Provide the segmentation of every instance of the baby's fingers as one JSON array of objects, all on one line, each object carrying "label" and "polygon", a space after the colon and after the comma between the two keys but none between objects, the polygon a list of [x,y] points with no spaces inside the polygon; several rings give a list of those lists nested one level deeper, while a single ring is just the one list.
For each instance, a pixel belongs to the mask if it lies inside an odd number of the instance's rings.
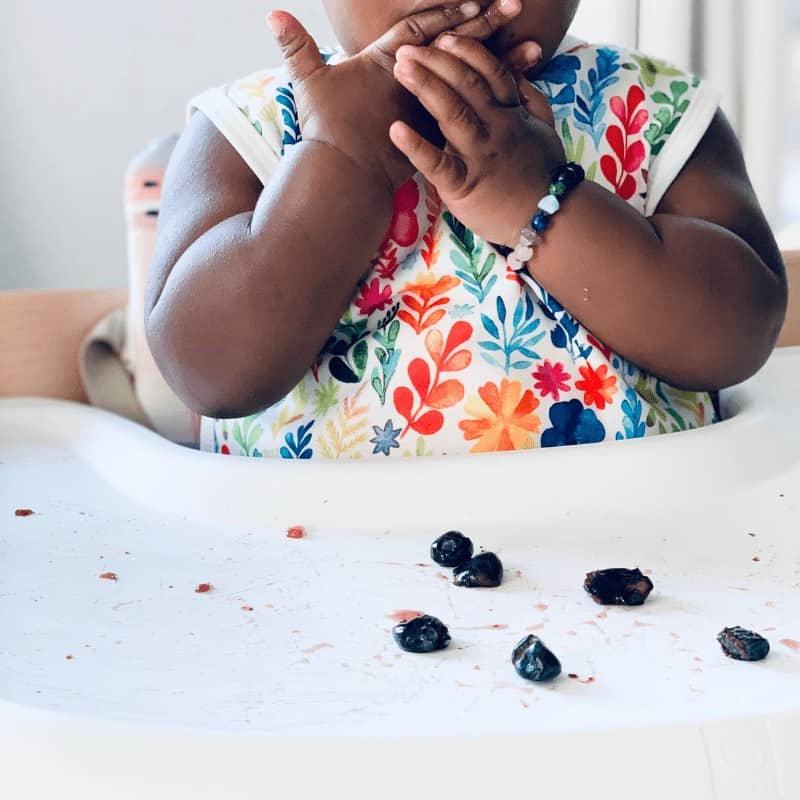
[{"label": "baby's fingers", "polygon": [[371,55],[387,69],[391,70],[397,50],[403,45],[425,45],[431,42],[441,33],[476,16],[481,11],[481,4],[476,0],[468,0],[457,6],[444,6],[423,11],[405,18],[396,24],[378,40],[365,49],[365,53]]},{"label": "baby's fingers", "polygon": [[325,63],[314,40],[301,23],[292,15],[284,11],[276,10],[267,15],[267,22],[277,40],[282,52],[289,76],[296,86],[308,78],[319,69],[324,67]]},{"label": "baby's fingers", "polygon": [[[494,0],[487,9],[474,19],[459,25],[453,29],[454,33],[475,38],[481,40],[488,38],[498,30],[509,23],[512,19],[518,15],[522,8],[521,0]],[[482,3],[486,6],[486,0]]]},{"label": "baby's fingers", "polygon": [[523,73],[535,67],[541,62],[542,56],[542,50],[538,43],[531,41],[527,41],[518,45],[509,51],[505,56],[505,60],[509,67],[517,73]]},{"label": "baby's fingers", "polygon": [[457,194],[466,180],[467,170],[462,160],[456,156],[446,153],[433,145],[404,122],[396,121],[390,128],[389,133],[391,141],[409,160],[416,169],[436,187],[441,196]]}]

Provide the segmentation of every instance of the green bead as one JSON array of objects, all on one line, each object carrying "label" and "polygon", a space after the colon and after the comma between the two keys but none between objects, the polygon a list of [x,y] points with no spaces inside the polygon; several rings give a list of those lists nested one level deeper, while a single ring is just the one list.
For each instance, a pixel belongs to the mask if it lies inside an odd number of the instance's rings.
[{"label": "green bead", "polygon": [[549,190],[549,194],[553,195],[556,197],[561,197],[565,195],[567,190],[566,184],[562,181],[556,181],[550,185]]}]

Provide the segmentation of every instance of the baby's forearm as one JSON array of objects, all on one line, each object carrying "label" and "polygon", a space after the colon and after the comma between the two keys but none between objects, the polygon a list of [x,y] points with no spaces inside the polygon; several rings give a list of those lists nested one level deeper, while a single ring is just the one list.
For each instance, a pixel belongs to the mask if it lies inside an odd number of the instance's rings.
[{"label": "baby's forearm", "polygon": [[569,196],[528,267],[534,278],[594,335],[624,357],[678,387],[709,391],[731,385],[753,374],[761,365],[775,344],[785,314],[785,286],[778,273],[767,267],[757,253],[733,232],[705,220],[665,213],[646,219],[626,203],[598,185],[587,181]]},{"label": "baby's forearm", "polygon": [[184,401],[201,414],[217,417],[240,417],[265,409],[289,393],[313,363],[351,299],[358,282],[366,272],[391,222],[392,196],[389,186],[379,177],[368,175],[337,149],[315,142],[303,142],[287,153],[253,212],[232,216],[205,233],[186,250],[175,265],[148,322],[149,335],[159,353],[159,367]]}]

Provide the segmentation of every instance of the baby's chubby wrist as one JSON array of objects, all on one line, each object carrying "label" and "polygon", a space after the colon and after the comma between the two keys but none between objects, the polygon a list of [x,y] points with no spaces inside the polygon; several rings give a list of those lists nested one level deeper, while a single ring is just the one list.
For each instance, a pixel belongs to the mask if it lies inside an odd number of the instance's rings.
[{"label": "baby's chubby wrist", "polygon": [[549,193],[552,182],[552,176],[564,163],[563,158],[550,162],[534,175],[527,176],[508,192],[504,201],[508,209],[505,218],[509,221],[504,227],[504,234],[501,240],[494,243],[506,248],[515,249],[520,242],[520,234],[522,229],[531,227],[532,220],[540,212],[539,203],[544,196]]},{"label": "baby's chubby wrist", "polygon": [[346,171],[351,182],[353,192],[362,192],[367,191],[374,194],[376,201],[381,198],[391,207],[397,179],[385,162],[371,154],[362,151],[351,153],[348,148],[326,139],[318,138],[304,138],[299,146],[299,150],[311,148],[319,150],[325,158],[330,158],[339,162]]}]

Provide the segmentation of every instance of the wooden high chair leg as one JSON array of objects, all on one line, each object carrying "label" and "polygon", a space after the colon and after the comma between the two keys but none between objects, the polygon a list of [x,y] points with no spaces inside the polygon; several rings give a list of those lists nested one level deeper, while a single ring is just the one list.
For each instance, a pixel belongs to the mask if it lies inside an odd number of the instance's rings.
[{"label": "wooden high chair leg", "polygon": [[81,291],[25,291],[0,293],[0,397],[23,396],[37,396],[87,402],[81,383],[78,365],[78,354],[82,340],[99,320],[112,310],[124,307],[127,301],[127,292],[123,290]]}]

